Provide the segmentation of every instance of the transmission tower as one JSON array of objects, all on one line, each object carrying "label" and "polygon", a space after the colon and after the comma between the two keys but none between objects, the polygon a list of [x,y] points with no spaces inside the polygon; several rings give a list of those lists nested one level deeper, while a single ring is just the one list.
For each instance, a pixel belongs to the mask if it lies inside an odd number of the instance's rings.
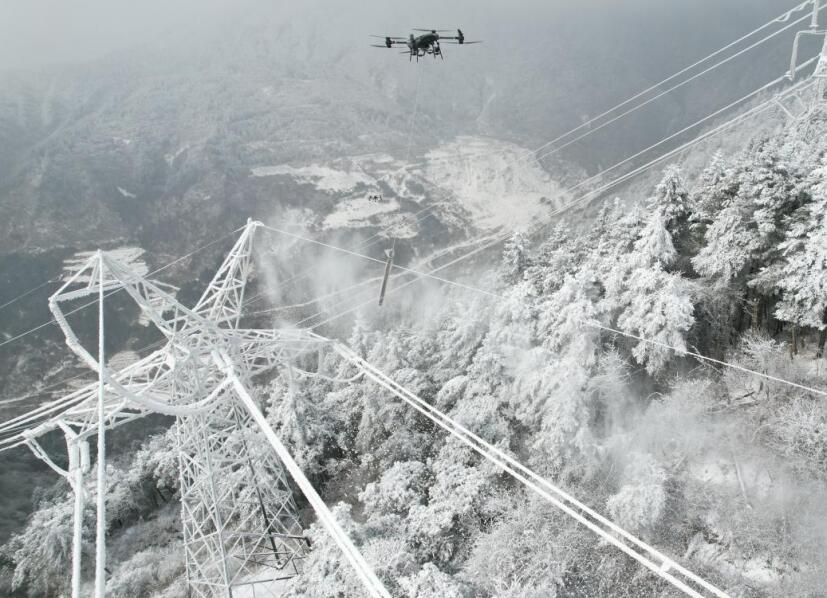
[{"label": "transmission tower", "polygon": [[799,67],[798,63],[801,40],[807,37],[814,37],[823,39],[822,50],[812,76],[815,82],[815,90],[814,101],[815,107],[822,106],[827,102],[827,31],[821,23],[822,18],[820,12],[824,8],[823,4],[824,0],[811,0],[812,6],[812,15],[809,28],[796,33],[794,40],[789,75],[790,80],[794,80]]},{"label": "transmission tower", "polygon": [[[49,299],[51,309],[73,352],[99,374],[99,382],[86,386],[58,402],[68,407],[23,434],[26,443],[51,467],[69,479],[76,496],[72,596],[80,596],[81,521],[84,502],[83,481],[89,465],[88,437],[103,439],[105,431],[155,412],[175,416],[180,477],[181,507],[188,583],[193,596],[232,598],[244,585],[256,587],[256,596],[267,596],[275,581],[296,575],[307,548],[292,494],[282,463],[262,436],[259,408],[243,401],[255,401],[251,381],[256,376],[288,364],[307,351],[317,351],[326,341],[303,331],[238,329],[245,287],[252,265],[252,239],[258,223],[251,222],[244,230],[196,306],[189,310],[176,301],[173,287],[146,280],[101,251],[91,258]],[[166,338],[166,346],[118,372],[109,371],[104,358],[102,341],[96,356],[84,347],[64,315],[65,304],[94,295],[101,301],[99,339],[105,338],[103,301],[110,293],[125,291]],[[96,597],[105,594],[105,481],[104,442],[98,441],[98,523]],[[51,430],[63,430],[67,444],[70,468],[63,470],[50,459],[37,440]]]}]

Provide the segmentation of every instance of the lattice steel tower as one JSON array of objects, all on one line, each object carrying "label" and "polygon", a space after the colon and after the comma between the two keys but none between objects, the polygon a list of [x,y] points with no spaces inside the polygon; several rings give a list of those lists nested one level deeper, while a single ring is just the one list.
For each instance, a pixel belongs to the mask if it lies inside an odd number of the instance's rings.
[{"label": "lattice steel tower", "polygon": [[[100,251],[89,260],[50,298],[50,307],[72,350],[99,375],[99,380],[62,399],[68,407],[25,434],[25,442],[47,463],[70,480],[76,495],[76,524],[84,505],[83,476],[89,469],[87,438],[154,412],[175,416],[180,472],[181,510],[188,582],[193,596],[231,598],[244,586],[254,586],[256,598],[270,596],[276,580],[295,575],[307,548],[283,465],[263,436],[261,422],[253,422],[253,412],[261,417],[251,392],[252,377],[287,365],[306,351],[317,351],[325,341],[306,332],[287,330],[246,330],[238,328],[247,278],[252,268],[252,239],[258,223],[249,223],[196,306],[189,310],[176,301],[171,287],[146,280]],[[116,373],[106,367],[101,343],[97,357],[83,347],[64,316],[63,304],[89,296],[103,297],[124,290],[166,338],[166,346]],[[37,441],[42,434],[57,429],[65,432],[70,459],[69,472],[54,465]],[[105,509],[99,501],[96,596],[104,596]],[[80,594],[80,525],[74,527],[73,597]],[[105,488],[105,468],[98,467],[98,488]],[[104,337],[103,312],[101,307],[99,337]]]}]

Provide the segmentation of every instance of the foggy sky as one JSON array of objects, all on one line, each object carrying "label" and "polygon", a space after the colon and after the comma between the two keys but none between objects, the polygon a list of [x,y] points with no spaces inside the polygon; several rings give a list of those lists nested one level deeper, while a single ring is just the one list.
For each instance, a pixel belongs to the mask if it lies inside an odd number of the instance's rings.
[{"label": "foggy sky", "polygon": [[136,46],[151,46],[160,40],[178,35],[182,32],[218,27],[232,27],[234,22],[264,12],[300,12],[313,14],[331,29],[331,34],[348,31],[363,44],[368,32],[405,35],[410,27],[454,27],[459,24],[469,32],[493,36],[500,27],[512,34],[531,33],[539,23],[555,23],[561,28],[576,27],[578,33],[599,41],[602,27],[612,26],[619,16],[629,23],[617,22],[618,27],[637,21],[646,29],[646,23],[664,23],[678,35],[690,33],[681,31],[682,14],[690,14],[696,19],[708,19],[708,27],[691,33],[695,37],[707,36],[722,28],[722,22],[733,30],[745,32],[763,21],[766,16],[794,6],[799,0],[592,0],[459,0],[448,3],[435,0],[409,1],[360,0],[356,2],[329,0],[293,1],[269,0],[0,0],[0,69],[32,69],[55,63],[85,62]]}]

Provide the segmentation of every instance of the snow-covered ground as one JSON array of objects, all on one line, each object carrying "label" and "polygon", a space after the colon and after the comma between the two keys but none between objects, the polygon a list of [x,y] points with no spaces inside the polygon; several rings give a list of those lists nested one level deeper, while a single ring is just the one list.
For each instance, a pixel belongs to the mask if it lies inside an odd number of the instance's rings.
[{"label": "snow-covered ground", "polygon": [[284,165],[252,168],[251,173],[253,177],[276,176],[289,176],[301,183],[311,184],[321,191],[336,193],[344,193],[351,192],[360,183],[367,186],[374,186],[376,182],[374,178],[355,168],[351,170],[342,170],[322,165],[314,164],[306,167],[295,167]]},{"label": "snow-covered ground", "polygon": [[243,585],[238,585],[233,587],[232,592],[233,598],[277,598],[283,595],[286,588],[286,581],[281,580],[273,581],[265,581],[275,573],[271,570],[263,570],[259,576],[251,576],[244,580]]},{"label": "snow-covered ground", "polygon": [[337,205],[337,210],[328,216],[324,222],[324,228],[336,229],[345,228],[357,228],[366,226],[372,218],[377,217],[384,222],[383,215],[397,212],[401,206],[395,199],[389,199],[379,202],[371,202],[362,197],[356,197],[344,200]]},{"label": "snow-covered ground", "polygon": [[[530,151],[517,145],[489,138],[465,136],[439,146],[428,152],[421,161],[408,163],[385,154],[365,155],[327,163],[298,166],[284,165],[260,166],[250,170],[253,177],[287,176],[299,184],[314,186],[315,190],[336,197],[336,209],[326,216],[323,223],[325,229],[338,229],[401,224],[399,216],[403,209],[402,200],[426,206],[440,202],[460,208],[476,227],[487,230],[502,227],[523,228],[560,204],[565,197],[559,186],[537,162]],[[381,202],[369,202],[367,195],[380,192],[385,199]],[[400,234],[416,235],[416,228],[408,223]]]},{"label": "snow-covered ground", "polygon": [[517,145],[496,140],[476,137],[460,137],[453,142],[435,149],[426,155],[425,178],[434,185],[450,192],[457,201],[471,214],[479,228],[490,229],[499,227],[524,228],[553,207],[560,205],[563,194],[559,186],[537,162],[531,152]]}]

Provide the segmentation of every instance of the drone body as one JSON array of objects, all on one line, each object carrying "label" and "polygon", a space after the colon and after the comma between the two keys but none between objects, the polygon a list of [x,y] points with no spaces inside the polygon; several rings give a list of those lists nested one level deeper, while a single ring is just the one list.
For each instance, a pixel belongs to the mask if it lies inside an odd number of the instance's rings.
[{"label": "drone body", "polygon": [[430,54],[436,59],[437,55],[444,60],[444,56],[440,44],[443,43],[463,45],[481,43],[480,41],[466,41],[463,32],[457,28],[457,36],[441,36],[440,34],[451,30],[422,29],[413,29],[425,33],[415,36],[412,32],[408,38],[389,36],[371,36],[385,39],[384,45],[372,44],[373,47],[386,48],[390,49],[395,46],[404,45],[409,49],[402,53],[408,55],[410,61],[415,57],[417,61],[422,57]]}]

